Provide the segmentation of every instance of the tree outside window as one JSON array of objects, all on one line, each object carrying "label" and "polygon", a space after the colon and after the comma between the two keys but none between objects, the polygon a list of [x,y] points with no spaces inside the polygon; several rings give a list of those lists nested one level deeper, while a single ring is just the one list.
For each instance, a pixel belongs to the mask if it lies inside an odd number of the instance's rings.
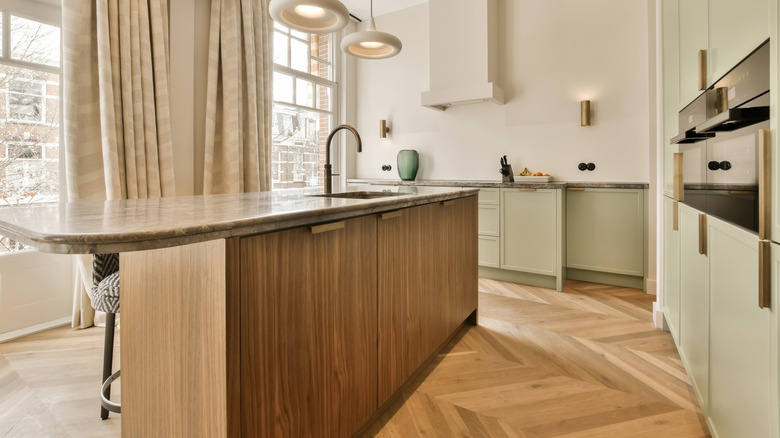
[{"label": "tree outside window", "polygon": [[[60,82],[60,28],[15,15],[7,10],[0,13],[0,34],[11,37],[7,41],[0,37],[0,208],[9,208],[30,203],[55,202],[59,200],[59,94]],[[23,244],[0,236],[0,251],[14,252],[25,249]]]}]

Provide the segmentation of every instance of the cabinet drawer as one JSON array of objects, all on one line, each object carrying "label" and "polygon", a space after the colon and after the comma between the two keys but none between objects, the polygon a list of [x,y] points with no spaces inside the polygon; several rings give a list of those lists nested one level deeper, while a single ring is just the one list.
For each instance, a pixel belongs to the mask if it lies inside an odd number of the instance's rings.
[{"label": "cabinet drawer", "polygon": [[478,208],[478,234],[484,235],[499,236],[499,205],[482,205],[480,204]]},{"label": "cabinet drawer", "polygon": [[478,235],[478,264],[481,266],[499,268],[499,238],[494,236]]},{"label": "cabinet drawer", "polygon": [[491,204],[498,205],[499,201],[499,188],[484,188],[479,190],[478,201],[480,205]]}]

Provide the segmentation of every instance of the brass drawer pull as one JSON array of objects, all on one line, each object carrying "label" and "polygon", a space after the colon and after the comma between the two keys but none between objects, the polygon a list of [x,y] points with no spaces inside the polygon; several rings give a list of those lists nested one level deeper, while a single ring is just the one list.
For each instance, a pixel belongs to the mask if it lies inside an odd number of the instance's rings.
[{"label": "brass drawer pull", "polygon": [[456,200],[446,200],[448,201],[443,201],[439,203],[443,206],[449,206],[455,204]]},{"label": "brass drawer pull", "polygon": [[766,240],[770,239],[771,217],[771,199],[770,195],[771,191],[771,131],[767,129],[761,129],[758,134],[759,146],[758,193],[759,227],[758,231],[759,239]]},{"label": "brass drawer pull", "polygon": [[771,246],[769,241],[759,241],[759,288],[758,304],[761,309],[770,308],[771,302]]},{"label": "brass drawer pull", "polygon": [[707,256],[707,215],[702,213],[703,214],[699,214],[699,254]]},{"label": "brass drawer pull", "polygon": [[674,177],[673,184],[673,199],[676,201],[683,201],[684,199],[683,167],[683,153],[674,153],[673,170]]},{"label": "brass drawer pull", "polygon": [[403,214],[403,210],[398,210],[380,214],[380,218],[383,220],[391,219],[401,217]]},{"label": "brass drawer pull", "polygon": [[518,188],[518,191],[527,191],[531,192],[536,191],[538,190],[535,188]]},{"label": "brass drawer pull", "polygon": [[700,50],[698,53],[698,74],[699,72],[698,81],[698,89],[704,91],[707,87],[707,50]]},{"label": "brass drawer pull", "polygon": [[345,224],[344,220],[339,222],[334,222],[320,225],[312,226],[311,231],[312,234],[318,234],[338,230],[345,228]]},{"label": "brass drawer pull", "polygon": [[673,230],[678,232],[679,228],[679,202],[675,201],[673,204]]}]

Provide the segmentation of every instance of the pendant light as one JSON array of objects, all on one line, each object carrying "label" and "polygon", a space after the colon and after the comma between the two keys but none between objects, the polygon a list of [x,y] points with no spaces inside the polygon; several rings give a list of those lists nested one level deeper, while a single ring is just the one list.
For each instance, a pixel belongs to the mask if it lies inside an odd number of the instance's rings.
[{"label": "pendant light", "polygon": [[402,42],[396,37],[388,33],[377,31],[373,14],[373,0],[371,0],[371,14],[367,30],[354,32],[343,38],[341,45],[342,50],[354,56],[370,59],[381,59],[391,57],[397,55],[402,50]]},{"label": "pendant light", "polygon": [[270,14],[275,21],[289,27],[303,32],[317,34],[334,32],[346,26],[349,19],[349,10],[338,0],[272,0],[269,5]]}]

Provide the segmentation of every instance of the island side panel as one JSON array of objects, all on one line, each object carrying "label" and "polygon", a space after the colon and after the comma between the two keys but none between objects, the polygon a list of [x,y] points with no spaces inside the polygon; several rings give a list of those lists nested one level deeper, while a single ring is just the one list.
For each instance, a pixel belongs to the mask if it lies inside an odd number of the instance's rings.
[{"label": "island side panel", "polygon": [[223,437],[228,434],[228,382],[227,309],[228,267],[235,252],[235,246],[223,239],[164,249],[124,253],[120,255],[121,297],[122,434],[126,437],[149,437],[153,436],[180,437],[202,436]]}]

